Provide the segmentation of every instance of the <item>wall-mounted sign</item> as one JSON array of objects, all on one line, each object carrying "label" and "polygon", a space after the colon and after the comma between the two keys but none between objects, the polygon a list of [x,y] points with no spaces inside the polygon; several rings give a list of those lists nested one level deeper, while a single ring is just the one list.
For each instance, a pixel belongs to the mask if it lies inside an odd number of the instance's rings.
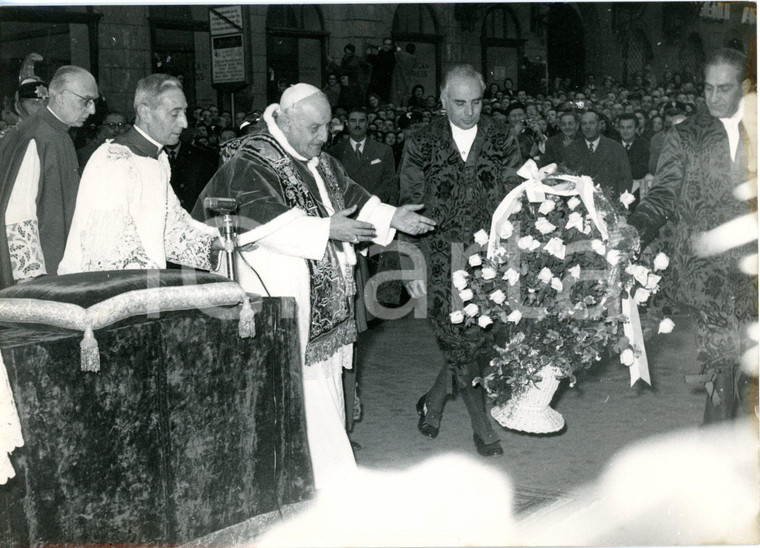
[{"label": "wall-mounted sign", "polygon": [[212,84],[246,84],[246,55],[243,6],[222,6],[209,8],[209,26],[211,38],[211,62]]}]

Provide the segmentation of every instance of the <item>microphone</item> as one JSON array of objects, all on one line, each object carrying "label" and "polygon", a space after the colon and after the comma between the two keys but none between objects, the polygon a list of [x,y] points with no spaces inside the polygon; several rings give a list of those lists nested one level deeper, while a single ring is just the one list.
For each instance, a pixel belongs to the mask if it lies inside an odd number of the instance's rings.
[{"label": "microphone", "polygon": [[216,197],[206,197],[204,200],[204,208],[222,214],[230,214],[236,211],[238,206],[236,201],[234,198]]},{"label": "microphone", "polygon": [[204,200],[204,208],[215,213],[222,216],[221,229],[222,237],[225,244],[225,253],[227,266],[228,276],[232,280],[237,281],[237,276],[235,260],[235,223],[232,215],[237,211],[238,206],[235,198],[213,197],[206,197]]}]

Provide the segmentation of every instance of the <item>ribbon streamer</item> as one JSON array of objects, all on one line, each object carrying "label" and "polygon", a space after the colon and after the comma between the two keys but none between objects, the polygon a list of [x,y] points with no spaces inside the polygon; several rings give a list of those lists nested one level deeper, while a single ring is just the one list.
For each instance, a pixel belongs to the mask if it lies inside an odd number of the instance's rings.
[{"label": "ribbon streamer", "polygon": [[[631,387],[639,380],[642,380],[651,386],[651,382],[642,328],[637,303],[629,296],[622,298],[622,311],[625,321],[623,326],[625,335],[631,343],[634,349],[634,360],[630,367]],[[635,356],[638,350],[639,355]]]},{"label": "ribbon streamer", "polygon": [[[555,175],[557,164],[551,164],[539,169],[534,160],[528,160],[516,173],[527,180],[507,194],[493,214],[488,249],[488,258],[494,258],[499,244],[499,234],[501,227],[511,214],[519,208],[519,199],[524,192],[531,202],[543,202],[547,193],[562,196],[578,196],[584,205],[590,217],[599,231],[604,241],[608,239],[608,229],[599,216],[596,210],[593,196],[594,186],[593,180],[588,176]],[[566,182],[553,186],[544,185],[543,181],[550,176]]]}]

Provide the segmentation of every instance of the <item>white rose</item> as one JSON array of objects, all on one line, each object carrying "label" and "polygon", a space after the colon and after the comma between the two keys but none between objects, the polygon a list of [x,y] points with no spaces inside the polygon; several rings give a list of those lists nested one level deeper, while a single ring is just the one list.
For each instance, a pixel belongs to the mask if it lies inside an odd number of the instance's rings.
[{"label": "white rose", "polygon": [[655,274],[650,273],[647,280],[646,284],[644,284],[646,289],[651,291],[656,289],[662,277]]},{"label": "white rose", "polygon": [[547,243],[544,247],[544,250],[561,260],[564,260],[566,252],[566,247],[562,240],[556,237],[552,237]]},{"label": "white rose", "polygon": [[554,276],[551,280],[551,287],[557,291],[557,292],[561,292],[563,288],[563,285],[560,279]]},{"label": "white rose", "polygon": [[574,196],[568,200],[567,204],[570,209],[573,210],[582,202],[576,197]]},{"label": "white rose", "polygon": [[665,270],[669,265],[669,259],[665,253],[660,252],[654,259],[654,270],[656,271],[661,270]]},{"label": "white rose", "polygon": [[581,269],[580,265],[577,265],[577,264],[572,267],[568,269],[568,271],[572,277],[577,278],[575,279],[580,279],[580,275]]},{"label": "white rose", "polygon": [[634,301],[637,303],[643,303],[647,301],[650,296],[650,291],[646,289],[642,288],[638,288],[634,295]]},{"label": "white rose", "polygon": [[497,272],[494,268],[486,266],[487,267],[483,267],[482,271],[482,275],[484,280],[490,280],[495,278],[497,274]]},{"label": "white rose", "polygon": [[521,249],[529,249],[531,246],[534,240],[532,236],[528,235],[527,236],[521,237],[518,241],[518,247]]},{"label": "white rose", "polygon": [[459,310],[454,312],[450,313],[450,320],[452,324],[459,324],[463,322],[464,320],[464,316],[463,311]]},{"label": "white rose", "polygon": [[473,317],[478,314],[479,309],[477,305],[473,303],[471,303],[464,307],[464,312],[467,316],[472,317]]},{"label": "white rose", "polygon": [[634,359],[634,354],[632,349],[628,348],[623,351],[620,355],[620,359],[621,363],[627,366],[632,366]]},{"label": "white rose", "polygon": [[602,242],[602,241],[598,239],[594,239],[591,243],[591,248],[592,246],[593,251],[600,255],[606,255],[606,247]]},{"label": "white rose", "polygon": [[469,257],[468,261],[470,265],[470,266],[475,267],[480,266],[482,263],[482,259],[480,255],[478,254],[474,254]]},{"label": "white rose", "polygon": [[634,277],[637,282],[643,286],[647,286],[647,281],[649,274],[649,269],[644,266],[635,264],[631,264],[626,268],[626,272],[630,274]]},{"label": "white rose", "polygon": [[552,271],[547,267],[545,267],[539,272],[538,277],[542,282],[546,284],[550,283],[551,279],[554,277]]},{"label": "white rose", "polygon": [[516,324],[521,320],[522,316],[521,312],[519,310],[515,310],[509,314],[507,318],[507,322],[511,322],[515,324]]},{"label": "white rose", "polygon": [[549,213],[555,209],[556,205],[552,200],[548,199],[544,201],[543,201],[540,207],[539,208],[539,213],[545,215]]},{"label": "white rose", "polygon": [[505,273],[502,278],[503,279],[508,281],[511,286],[515,285],[518,280],[519,280],[520,276],[519,272],[510,267]]},{"label": "white rose", "polygon": [[584,220],[583,216],[579,213],[574,211],[569,216],[565,228],[567,230],[574,228],[582,233],[584,230]]},{"label": "white rose", "polygon": [[664,318],[660,323],[658,329],[658,333],[667,334],[671,333],[675,326],[674,322],[669,318]]},{"label": "white rose", "polygon": [[473,292],[472,290],[468,288],[459,292],[459,296],[462,301],[466,301],[471,300],[474,296]]},{"label": "white rose", "polygon": [[489,316],[485,315],[481,315],[478,319],[478,324],[481,328],[485,328],[492,324],[493,322]]},{"label": "white rose", "polygon": [[626,190],[621,195],[619,199],[622,204],[628,209],[631,204],[635,201],[635,196]]},{"label": "white rose", "polygon": [[484,230],[482,229],[478,231],[478,232],[474,234],[474,238],[475,242],[482,246],[483,245],[487,244],[489,240],[489,234]]},{"label": "white rose", "polygon": [[609,264],[613,266],[617,265],[620,260],[620,253],[618,250],[612,249],[606,255],[606,259]]},{"label": "white rose", "polygon": [[555,230],[556,226],[551,223],[544,217],[539,217],[535,224],[536,229],[543,234],[547,234]]},{"label": "white rose", "polygon": [[469,276],[467,272],[463,270],[456,270],[452,275],[452,282],[456,289],[460,290],[464,289],[467,285],[467,277]]},{"label": "white rose", "polygon": [[490,299],[497,304],[501,304],[506,300],[506,296],[500,288],[489,295],[489,299]]},{"label": "white rose", "polygon": [[506,239],[512,236],[514,228],[511,222],[506,219],[501,226],[499,231],[499,235],[501,239]]}]

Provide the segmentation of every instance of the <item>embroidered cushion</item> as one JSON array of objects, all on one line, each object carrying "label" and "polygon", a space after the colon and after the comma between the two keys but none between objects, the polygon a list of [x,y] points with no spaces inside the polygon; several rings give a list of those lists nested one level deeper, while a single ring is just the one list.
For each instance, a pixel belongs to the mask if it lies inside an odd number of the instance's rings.
[{"label": "embroidered cushion", "polygon": [[0,291],[0,323],[17,327],[21,324],[77,330],[86,333],[82,345],[83,370],[97,370],[97,346],[92,331],[131,318],[142,318],[150,314],[196,308],[231,307],[230,318],[237,315],[237,305],[243,303],[241,314],[241,336],[252,336],[253,322],[247,295],[239,284],[216,274],[186,270],[135,270],[90,272],[42,277]]}]

